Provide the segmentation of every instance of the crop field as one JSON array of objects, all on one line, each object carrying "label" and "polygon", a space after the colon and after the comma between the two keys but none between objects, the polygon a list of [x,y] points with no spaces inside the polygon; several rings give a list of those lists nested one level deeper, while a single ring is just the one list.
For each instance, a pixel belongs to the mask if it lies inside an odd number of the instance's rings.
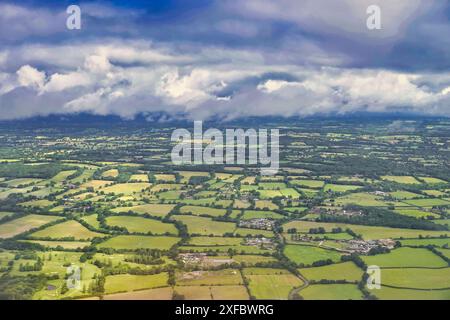
[{"label": "crop field", "polygon": [[60,247],[64,249],[81,249],[91,245],[90,244],[92,243],[85,241],[55,241],[35,240],[21,240],[21,241],[25,242],[38,244],[43,246],[43,247],[55,249]]},{"label": "crop field", "polygon": [[30,236],[34,238],[51,238],[56,239],[69,238],[73,238],[76,240],[86,240],[91,239],[95,237],[103,237],[106,235],[99,233],[93,232],[89,230],[85,227],[76,221],[71,220],[69,221],[63,222],[49,227],[31,234]]},{"label": "crop field", "polygon": [[127,216],[112,216],[106,218],[106,224],[112,226],[122,227],[127,229],[128,232],[133,233],[140,233],[165,234],[170,234],[175,235],[178,233],[174,225],[169,223],[164,223],[160,221],[156,220],[139,217]]},{"label": "crop field", "polygon": [[245,277],[249,283],[248,285],[251,295],[257,299],[274,299],[283,300],[287,299],[291,290],[304,284],[301,280],[292,274],[281,271],[278,273],[273,272],[273,270],[268,271],[268,275],[261,272],[256,273],[258,274],[252,274],[252,272],[247,273],[244,268],[244,273]]},{"label": "crop field", "polygon": [[149,188],[152,185],[148,183],[120,183],[107,187],[103,188],[103,190],[106,194],[110,193],[121,194],[129,195],[140,192],[145,189]]},{"label": "crop field", "polygon": [[37,215],[31,214],[33,215],[28,215],[24,217],[18,218],[0,225],[0,238],[4,239],[13,237],[17,235],[52,222],[59,220],[61,218],[54,216]]},{"label": "crop field", "polygon": [[218,236],[235,231],[236,227],[235,223],[214,221],[208,218],[203,217],[191,216],[183,216],[174,216],[174,220],[180,221],[187,226],[188,231],[190,234],[207,235],[214,235]]},{"label": "crop field", "polygon": [[394,182],[402,184],[420,184],[420,182],[418,180],[411,176],[381,176],[382,179],[385,180]]},{"label": "crop field", "polygon": [[195,215],[206,215],[214,217],[224,216],[226,214],[226,210],[222,209],[218,209],[205,207],[197,206],[184,206],[180,208],[180,212],[184,214],[189,213]]},{"label": "crop field", "polygon": [[356,285],[352,284],[319,284],[315,285],[312,285],[300,291],[300,295],[306,300],[362,300],[363,296],[361,292]]},{"label": "crop field", "polygon": [[324,191],[340,192],[344,192],[356,190],[361,188],[360,186],[346,185],[330,184],[326,184],[324,188]]},{"label": "crop field", "polygon": [[121,250],[153,249],[168,250],[175,244],[180,240],[176,237],[166,236],[146,236],[124,235],[113,237],[97,245],[100,248],[109,248]]},{"label": "crop field", "polygon": [[104,295],[102,300],[172,300],[173,290],[171,287],[162,287],[164,288],[147,289],[129,292]]},{"label": "crop field", "polygon": [[209,246],[222,245],[237,245],[241,244],[242,240],[241,238],[236,238],[214,237],[206,237],[202,236],[204,237],[191,237],[189,241],[189,245]]},{"label": "crop field", "polygon": [[159,273],[161,274],[149,275],[127,275],[129,274],[107,276],[105,283],[105,293],[109,293],[122,292],[132,291],[144,289],[154,288],[167,286],[168,277],[167,273]]},{"label": "crop field", "polygon": [[275,219],[281,219],[284,217],[283,216],[279,214],[272,211],[266,211],[248,210],[244,210],[244,213],[242,217],[241,215],[241,219],[246,220],[254,219],[258,218]]},{"label": "crop field", "polygon": [[147,214],[153,216],[159,217],[163,217],[167,215],[175,206],[176,205],[168,204],[143,204],[145,205],[140,205],[129,207],[121,207],[112,209],[111,211],[117,213],[121,213],[132,212],[140,214]]}]

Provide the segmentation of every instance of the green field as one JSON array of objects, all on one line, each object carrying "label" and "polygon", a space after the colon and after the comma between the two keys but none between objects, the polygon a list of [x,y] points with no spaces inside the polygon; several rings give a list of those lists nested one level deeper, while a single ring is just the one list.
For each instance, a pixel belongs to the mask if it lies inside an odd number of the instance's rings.
[{"label": "green field", "polygon": [[62,218],[54,216],[36,215],[32,214],[24,217],[19,218],[0,225],[0,238],[4,239],[13,237],[20,234],[35,228],[40,227],[48,223],[61,219]]},{"label": "green field", "polygon": [[144,217],[124,216],[111,216],[106,218],[106,224],[112,226],[116,226],[126,228],[128,232],[133,233],[149,233],[157,235],[166,234],[177,235],[178,232],[174,225],[169,223],[164,223],[158,220],[143,218]]},{"label": "green field", "polygon": [[241,274],[238,270],[228,269],[216,271],[204,271],[182,272],[178,273],[176,277],[176,282],[178,286],[206,285],[239,285],[243,283],[243,278],[242,280]]},{"label": "green field", "polygon": [[154,288],[167,286],[168,274],[166,273],[159,273],[161,274],[149,275],[131,275],[127,274],[115,275],[107,276],[105,283],[105,293],[111,293],[118,292],[131,291],[143,289]]},{"label": "green field", "polygon": [[382,268],[403,267],[420,267],[437,268],[446,267],[447,263],[441,258],[430,251],[426,249],[418,248],[409,248],[405,247],[396,249],[387,254],[381,254],[373,256],[366,256],[362,257],[363,261],[368,265],[376,265]]},{"label": "green field", "polygon": [[185,214],[188,213],[195,215],[206,215],[214,217],[224,216],[226,214],[226,210],[224,209],[220,209],[212,208],[197,206],[184,206],[180,208],[180,212]]},{"label": "green field", "polygon": [[381,274],[382,280],[382,285],[401,288],[424,289],[435,289],[450,288],[450,267],[438,269],[410,268],[383,269]]},{"label": "green field", "polygon": [[334,228],[339,227],[344,230],[348,228],[361,235],[365,240],[382,239],[392,238],[397,239],[402,237],[405,238],[417,238],[421,236],[439,237],[441,235],[450,235],[450,231],[436,231],[422,230],[404,229],[372,226],[354,225],[338,223],[324,223],[308,221],[293,221],[285,224],[282,226],[286,230],[290,228],[296,228],[298,232],[308,232],[312,228],[324,227],[329,233]]},{"label": "green field", "polygon": [[280,274],[271,273],[267,274],[246,274],[244,269],[245,277],[249,283],[248,286],[251,295],[257,299],[269,299],[284,300],[288,299],[289,294],[292,289],[299,287],[304,284],[301,280],[292,274],[283,272]]},{"label": "green field", "polygon": [[384,287],[382,286],[380,290],[372,290],[370,294],[374,294],[377,297],[382,300],[450,300],[450,290],[423,290],[403,289]]},{"label": "green field", "polygon": [[411,176],[390,176],[386,175],[388,176],[382,176],[381,178],[384,180],[390,181],[402,184],[420,184],[420,182],[413,177]]},{"label": "green field", "polygon": [[287,258],[294,262],[298,265],[302,264],[306,266],[311,265],[315,262],[329,259],[335,262],[340,261],[341,254],[335,251],[306,245],[286,245],[284,252]]},{"label": "green field", "polygon": [[272,211],[266,211],[248,210],[244,210],[244,213],[242,217],[241,215],[241,219],[246,220],[254,219],[259,218],[277,219],[281,219],[285,217],[284,216],[280,214],[276,213]]},{"label": "green field", "polygon": [[362,300],[363,296],[361,292],[356,285],[352,284],[319,284],[315,285],[311,285],[300,291],[300,295],[306,300]]},{"label": "green field", "polygon": [[424,246],[431,245],[441,247],[445,245],[450,246],[450,238],[431,238],[427,239],[412,239],[400,240],[402,246]]},{"label": "green field", "polygon": [[31,234],[32,237],[37,238],[47,238],[60,239],[65,238],[72,237],[77,240],[84,240],[91,239],[95,237],[103,237],[106,235],[99,233],[93,232],[89,230],[85,227],[76,221],[71,220],[69,221],[63,222],[49,227]]},{"label": "green field", "polygon": [[298,271],[305,277],[309,280],[319,281],[323,279],[336,281],[339,280],[344,280],[350,282],[357,282],[362,279],[363,271],[352,262],[344,262],[325,266],[299,269]]},{"label": "green field", "polygon": [[208,218],[203,217],[178,215],[173,217],[175,220],[180,221],[186,225],[190,234],[209,235],[215,235],[220,236],[226,233],[233,232],[236,228],[235,223],[214,221]]},{"label": "green field", "polygon": [[109,248],[121,250],[121,249],[126,250],[149,249],[169,250],[169,249],[180,240],[176,237],[166,236],[144,236],[124,235],[120,235],[109,239],[97,245],[100,248]]},{"label": "green field", "polygon": [[175,206],[176,205],[170,204],[143,204],[145,205],[140,205],[129,207],[120,207],[112,209],[111,211],[117,213],[125,213],[130,211],[135,213],[142,214],[148,214],[153,216],[162,217],[166,216]]}]

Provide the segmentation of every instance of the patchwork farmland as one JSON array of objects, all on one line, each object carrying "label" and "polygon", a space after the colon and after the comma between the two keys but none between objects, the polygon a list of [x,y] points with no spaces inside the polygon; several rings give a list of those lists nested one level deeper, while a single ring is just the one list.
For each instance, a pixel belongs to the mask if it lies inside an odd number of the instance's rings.
[{"label": "patchwork farmland", "polygon": [[[290,124],[282,127],[281,168],[275,176],[261,176],[256,167],[243,165],[177,166],[170,162],[171,128],[150,130],[146,127],[112,129],[107,136],[99,129],[88,128],[42,129],[38,140],[31,129],[15,134],[12,128],[0,128],[0,134],[8,138],[0,143],[0,297],[10,299],[80,299],[131,300],[203,299],[226,300],[269,299],[443,299],[450,300],[450,180],[448,164],[450,122],[431,120],[426,124],[419,121],[411,122],[420,132],[387,133],[388,121],[365,124],[343,122]],[[379,266],[382,275],[381,288],[374,290],[366,286],[367,266]],[[73,268],[80,268],[79,287],[67,286]]]}]

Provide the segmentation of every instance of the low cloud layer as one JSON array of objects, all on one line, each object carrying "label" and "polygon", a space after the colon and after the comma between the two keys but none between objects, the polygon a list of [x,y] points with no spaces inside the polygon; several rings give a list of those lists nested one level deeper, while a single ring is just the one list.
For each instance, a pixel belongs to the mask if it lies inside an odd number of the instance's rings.
[{"label": "low cloud layer", "polygon": [[[442,2],[418,1],[378,1],[385,12],[384,29],[378,33],[365,29],[365,1],[346,0],[325,10],[319,7],[320,1],[279,1],[251,0],[245,2],[229,1],[208,1],[188,10],[183,5],[150,9],[137,5],[123,9],[104,2],[82,4],[83,29],[75,31],[65,29],[65,6],[45,5],[31,1],[22,6],[7,4],[0,4],[0,35],[4,44],[0,48],[0,119],[16,119],[41,115],[86,112],[103,115],[113,114],[132,119],[138,113],[164,112],[193,119],[221,118],[232,119],[248,116],[280,115],[285,116],[358,112],[408,112],[450,116],[450,73],[447,67],[450,50],[447,37],[437,37],[436,31],[449,32],[449,22],[441,16],[442,10],[449,10]],[[418,55],[425,47],[427,55]]]}]

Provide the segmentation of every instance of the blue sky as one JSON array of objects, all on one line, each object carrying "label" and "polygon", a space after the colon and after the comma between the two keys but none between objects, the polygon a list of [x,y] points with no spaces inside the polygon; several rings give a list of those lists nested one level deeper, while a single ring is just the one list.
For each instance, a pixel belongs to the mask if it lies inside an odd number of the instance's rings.
[{"label": "blue sky", "polygon": [[[202,119],[217,117],[228,119],[259,115],[303,116],[317,114],[342,114],[354,112],[408,112],[438,115],[450,115],[450,2],[438,0],[245,0],[87,1],[38,1],[26,0],[19,2],[1,1],[0,9],[0,119],[24,118],[39,115],[85,112],[96,114],[115,114],[129,119],[139,113],[166,112],[169,116]],[[66,7],[75,3],[81,7],[82,30],[67,30],[66,25]],[[377,4],[381,10],[381,30],[369,30],[366,26],[367,6]]]}]

